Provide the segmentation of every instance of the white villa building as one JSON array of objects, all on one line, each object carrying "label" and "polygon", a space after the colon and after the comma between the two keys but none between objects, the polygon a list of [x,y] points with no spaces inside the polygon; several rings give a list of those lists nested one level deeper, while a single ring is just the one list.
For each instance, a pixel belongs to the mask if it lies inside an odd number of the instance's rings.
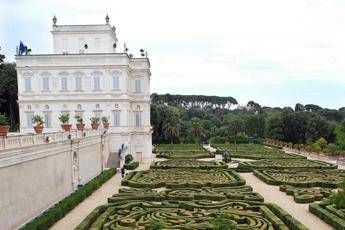
[{"label": "white villa building", "polygon": [[20,133],[34,133],[32,115],[40,115],[45,118],[44,132],[61,131],[61,123],[58,118],[60,114],[69,113],[71,126],[76,130],[76,115],[82,116],[87,129],[91,129],[90,118],[96,116],[100,117],[104,116],[109,117],[110,152],[116,153],[123,144],[126,148],[126,153],[131,153],[135,159],[141,162],[150,162],[152,149],[150,118],[150,63],[147,55],[142,52],[142,56],[135,58],[128,55],[125,46],[123,52],[118,52],[118,40],[116,34],[115,27],[109,24],[109,19],[107,15],[105,24],[89,25],[58,25],[55,16],[53,20],[52,32],[54,49],[52,54],[17,55],[16,59],[18,82],[18,102],[20,114]]}]

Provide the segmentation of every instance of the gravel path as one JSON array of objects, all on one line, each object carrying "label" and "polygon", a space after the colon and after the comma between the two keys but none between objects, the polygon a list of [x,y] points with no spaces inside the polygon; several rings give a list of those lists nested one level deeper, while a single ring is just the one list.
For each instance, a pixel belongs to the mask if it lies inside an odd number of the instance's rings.
[{"label": "gravel path", "polygon": [[[68,213],[65,217],[61,219],[53,225],[50,229],[55,230],[71,230],[78,226],[85,217],[96,207],[107,203],[107,198],[112,196],[114,194],[118,193],[118,191],[121,186],[121,173],[118,173],[115,175],[101,186],[99,189],[94,192],[80,204]],[[138,168],[135,171],[149,170],[150,164],[140,164]]]},{"label": "gravel path", "polygon": [[292,196],[289,196],[279,190],[279,186],[275,186],[269,185],[263,182],[259,179],[252,174],[254,173],[238,173],[246,180],[246,184],[251,186],[255,192],[260,193],[264,198],[265,202],[274,203],[278,205],[285,210],[296,219],[312,230],[324,230],[333,229],[333,228],[314,215],[308,211],[309,204],[301,204],[295,203]]}]

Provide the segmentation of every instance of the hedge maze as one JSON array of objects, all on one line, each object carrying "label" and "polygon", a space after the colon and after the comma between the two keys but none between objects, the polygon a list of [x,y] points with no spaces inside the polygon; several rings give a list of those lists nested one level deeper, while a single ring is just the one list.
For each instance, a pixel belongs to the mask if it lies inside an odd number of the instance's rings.
[{"label": "hedge maze", "polygon": [[320,203],[314,203],[309,205],[309,211],[318,217],[338,230],[344,230],[345,228],[345,209],[340,209],[335,206],[329,199],[325,199]]},{"label": "hedge maze", "polygon": [[[214,229],[212,222],[215,218],[222,213],[226,213],[231,219],[238,229],[306,229],[303,225],[294,219],[287,213],[276,205],[263,203],[260,197],[250,191],[250,188],[243,186],[236,190],[237,198],[228,198],[221,194],[217,196],[217,192],[213,188],[193,189],[177,189],[158,192],[147,189],[121,189],[119,193],[110,198],[108,204],[99,207],[89,214],[76,229],[149,229],[152,223],[164,223],[164,229]],[[226,194],[234,193],[231,188],[218,188]],[[247,200],[248,197],[257,198],[253,200]],[[247,197],[248,193],[252,194]]]},{"label": "hedge maze", "polygon": [[264,159],[260,160],[251,162],[240,162],[237,169],[242,172],[250,172],[255,169],[268,169],[266,168],[275,169],[335,169],[338,167],[335,165],[315,160],[299,159]]},{"label": "hedge maze", "polygon": [[194,159],[199,158],[213,158],[214,154],[207,152],[201,145],[193,144],[183,144],[179,145],[167,144],[161,144],[157,146],[156,147],[154,151],[156,153],[156,157],[159,158],[180,158],[185,159],[190,158]]},{"label": "hedge maze", "polygon": [[[336,165],[314,160],[307,160],[306,158],[293,154],[289,154],[285,153],[281,150],[274,148],[268,148],[258,145],[238,145],[236,150],[235,145],[216,145],[219,151],[227,150],[230,154],[232,158],[244,158],[257,160],[248,162],[239,162],[236,172],[253,172],[255,176],[270,185],[280,185],[279,190],[289,195],[293,196],[295,203],[311,203],[308,210],[336,229],[345,230],[345,206],[339,207],[332,203],[335,196],[336,190],[345,179],[345,170],[338,170]],[[319,203],[314,201],[322,201]]]},{"label": "hedge maze", "polygon": [[238,145],[237,148],[232,144],[231,145],[223,144],[217,144],[213,146],[219,150],[217,151],[223,151],[227,150],[232,158],[237,158],[252,159],[256,160],[263,159],[301,159],[305,158],[305,157],[295,154],[285,153],[284,151],[274,148],[268,148],[262,145],[255,144],[245,145]]},{"label": "hedge maze", "polygon": [[122,181],[122,186],[127,186],[139,188],[157,188],[161,187],[174,188],[199,188],[204,186],[209,187],[222,187],[229,186],[244,185],[245,181],[236,173],[233,171],[228,169],[224,170],[212,170],[188,169],[190,170],[182,169],[168,169],[164,170],[160,169],[151,169],[153,170],[144,171],[130,172]]},{"label": "hedge maze", "polygon": [[307,188],[314,187],[337,188],[345,177],[345,171],[333,169],[330,170],[322,169],[269,169],[263,170],[254,170],[254,175],[256,176],[268,184],[275,185],[288,185],[296,187],[303,187]]},{"label": "hedge maze", "polygon": [[122,185],[130,187],[122,187],[118,193],[109,198],[107,204],[98,207],[89,214],[76,229],[198,229],[218,229],[215,221],[225,217],[226,221],[237,229],[282,229],[286,230],[291,229],[308,229],[277,205],[264,203],[263,197],[259,194],[254,192],[250,186],[245,185],[245,181],[234,171],[226,168],[226,164],[217,162],[208,162],[195,160],[201,156],[190,152],[197,151],[208,157],[207,153],[196,145],[179,145],[175,146],[169,145],[160,145],[157,150],[163,153],[169,152],[171,159],[153,163],[150,170],[144,171],[130,172],[122,181]]},{"label": "hedge maze", "polygon": [[332,189],[330,188],[324,188],[320,187],[314,188],[303,188],[295,187],[287,185],[281,185],[280,187],[280,191],[284,192],[288,195],[292,195],[294,197],[294,201],[297,203],[311,203],[315,201],[321,201],[321,200],[330,196],[334,193]]},{"label": "hedge maze", "polygon": [[184,159],[176,158],[174,159],[170,159],[166,161],[161,161],[155,162],[151,165],[151,169],[167,169],[176,168],[193,169],[197,169],[195,168],[202,169],[225,169],[229,167],[223,162],[209,161],[197,161],[193,159]]}]

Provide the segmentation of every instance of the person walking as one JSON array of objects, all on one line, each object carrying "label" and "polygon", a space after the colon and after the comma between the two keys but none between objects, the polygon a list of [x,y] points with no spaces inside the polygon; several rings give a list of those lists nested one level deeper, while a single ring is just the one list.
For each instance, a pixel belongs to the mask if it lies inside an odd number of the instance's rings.
[{"label": "person walking", "polygon": [[124,165],[121,169],[121,171],[122,179],[125,175],[125,170]]}]

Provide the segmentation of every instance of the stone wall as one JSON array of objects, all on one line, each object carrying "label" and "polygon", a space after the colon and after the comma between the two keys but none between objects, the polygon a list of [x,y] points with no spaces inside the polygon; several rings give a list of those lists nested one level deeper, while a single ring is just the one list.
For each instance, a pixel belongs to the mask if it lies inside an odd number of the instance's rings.
[{"label": "stone wall", "polygon": [[108,156],[109,139],[107,135],[97,135],[83,138],[20,148],[0,151],[0,217],[1,229],[14,229],[38,215],[71,193],[77,188],[78,184],[84,184],[99,174],[105,167]]}]

